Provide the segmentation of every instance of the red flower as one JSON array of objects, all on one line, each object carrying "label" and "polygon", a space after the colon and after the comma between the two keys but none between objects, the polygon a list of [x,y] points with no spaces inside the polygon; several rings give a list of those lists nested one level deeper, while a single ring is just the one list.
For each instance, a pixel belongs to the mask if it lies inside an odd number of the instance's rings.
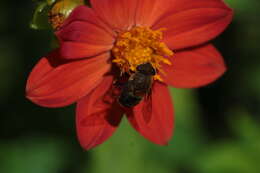
[{"label": "red flower", "polygon": [[[78,138],[83,148],[89,149],[102,143],[111,136],[118,126],[123,114],[126,113],[128,120],[137,131],[147,139],[157,144],[166,145],[172,135],[173,123],[173,110],[170,96],[167,85],[179,88],[191,88],[203,86],[214,81],[222,75],[226,70],[223,59],[217,50],[208,42],[222,32],[232,20],[233,11],[220,0],[91,0],[92,8],[81,6],[75,9],[56,34],[60,42],[60,47],[41,59],[31,72],[26,87],[27,98],[39,105],[47,107],[61,107],[77,102],[76,119]],[[137,105],[129,109],[124,108],[118,104],[118,94],[113,92],[113,83],[120,72],[133,73],[138,65],[146,62],[151,63],[158,72],[154,79],[149,99],[145,99]]]}]

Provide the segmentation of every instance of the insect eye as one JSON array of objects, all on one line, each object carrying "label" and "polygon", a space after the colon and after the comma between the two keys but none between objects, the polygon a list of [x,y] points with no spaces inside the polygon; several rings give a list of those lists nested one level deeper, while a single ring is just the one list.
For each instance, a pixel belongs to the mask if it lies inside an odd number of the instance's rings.
[{"label": "insect eye", "polygon": [[156,73],[155,69],[153,68],[151,68],[151,75],[155,75]]},{"label": "insect eye", "polygon": [[140,64],[142,65],[138,65],[136,68],[136,70],[140,72],[145,71],[143,70],[144,68],[144,64]]},{"label": "insect eye", "polygon": [[146,64],[142,64],[137,67],[137,71],[138,71],[144,74],[151,75],[155,75],[156,73],[155,69],[154,69],[150,63],[144,63]]}]

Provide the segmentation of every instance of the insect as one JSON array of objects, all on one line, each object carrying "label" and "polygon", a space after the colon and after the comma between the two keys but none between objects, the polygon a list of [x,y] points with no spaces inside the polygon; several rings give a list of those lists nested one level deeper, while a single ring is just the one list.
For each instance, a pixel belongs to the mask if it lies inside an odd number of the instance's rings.
[{"label": "insect", "polygon": [[121,93],[118,99],[118,101],[122,106],[127,107],[132,107],[138,104],[143,98],[146,95],[150,92],[151,86],[153,81],[153,77],[156,73],[155,69],[154,69],[150,63],[147,63],[143,64],[137,65],[136,72],[130,76],[128,80],[124,85],[122,89]]}]

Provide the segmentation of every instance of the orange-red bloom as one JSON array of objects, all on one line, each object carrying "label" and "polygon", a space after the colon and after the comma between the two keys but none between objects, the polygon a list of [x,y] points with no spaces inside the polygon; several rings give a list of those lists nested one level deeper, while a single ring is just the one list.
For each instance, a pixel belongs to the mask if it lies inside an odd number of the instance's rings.
[{"label": "orange-red bloom", "polygon": [[[179,88],[191,88],[203,86],[214,81],[226,71],[224,62],[220,54],[209,42],[223,31],[231,21],[233,13],[221,0],[91,0],[91,8],[84,6],[77,7],[56,33],[60,43],[60,47],[41,59],[32,71],[28,79],[26,90],[27,98],[39,105],[47,107],[61,107],[77,102],[76,119],[78,138],[83,148],[89,149],[102,143],[111,136],[118,126],[124,112],[133,127],[147,139],[157,144],[166,145],[172,135],[173,123],[173,110],[170,96],[167,85]],[[154,79],[149,99],[145,99],[135,107],[127,109],[119,105],[117,99],[119,94],[113,88],[113,83],[122,72],[133,73],[138,65],[149,61],[158,72]]]}]

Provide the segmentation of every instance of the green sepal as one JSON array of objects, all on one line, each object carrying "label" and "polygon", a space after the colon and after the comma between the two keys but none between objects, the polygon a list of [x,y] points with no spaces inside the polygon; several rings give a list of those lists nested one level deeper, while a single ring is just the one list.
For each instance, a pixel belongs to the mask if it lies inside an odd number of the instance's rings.
[{"label": "green sepal", "polygon": [[51,7],[48,3],[47,1],[53,1],[55,0],[46,0],[46,1],[42,1],[37,3],[37,6],[33,15],[32,22],[31,20],[30,27],[33,29],[39,30],[42,29],[51,29],[51,26],[48,21],[48,13]]},{"label": "green sepal", "polygon": [[54,4],[57,0],[46,0],[47,4],[50,6]]}]

